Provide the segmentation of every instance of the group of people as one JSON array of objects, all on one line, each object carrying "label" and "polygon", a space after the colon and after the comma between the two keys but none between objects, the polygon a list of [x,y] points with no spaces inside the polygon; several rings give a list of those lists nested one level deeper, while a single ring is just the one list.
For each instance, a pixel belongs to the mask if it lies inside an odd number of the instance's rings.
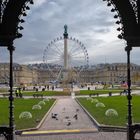
[{"label": "group of people", "polygon": [[16,97],[18,97],[22,98],[22,92],[21,88],[16,88],[15,93]]},{"label": "group of people", "polygon": [[53,86],[55,85],[49,86],[48,84],[47,89],[48,90],[52,89],[51,90],[53,91],[55,87]]},{"label": "group of people", "polygon": [[39,90],[43,91],[47,90],[45,89],[50,90],[51,88],[52,92],[55,88],[55,86],[53,84],[52,86],[48,85],[46,87],[45,85],[42,89],[41,86],[37,87],[33,87],[33,91],[34,89],[37,93]]},{"label": "group of people", "polygon": [[122,95],[127,95],[128,94],[128,90],[124,89],[121,93],[120,91],[120,95],[124,94]]}]

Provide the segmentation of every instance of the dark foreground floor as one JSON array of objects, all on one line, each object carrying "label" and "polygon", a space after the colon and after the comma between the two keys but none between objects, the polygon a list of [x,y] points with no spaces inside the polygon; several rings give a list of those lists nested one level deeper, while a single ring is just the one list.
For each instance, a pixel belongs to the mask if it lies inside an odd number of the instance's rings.
[{"label": "dark foreground floor", "polygon": [[[16,135],[15,140],[126,140],[126,133],[120,132],[95,132],[93,133],[86,133],[80,134],[82,133],[68,134],[59,134],[55,135],[57,134],[53,135],[35,135],[21,136],[17,136]],[[4,138],[2,137],[0,137],[0,140],[4,140]]]},{"label": "dark foreground floor", "polygon": [[[52,134],[48,135],[36,135],[20,136],[15,136],[15,139],[13,140],[127,140],[127,138],[126,133],[122,132],[95,132],[91,133],[83,133],[67,134],[56,134],[50,135]],[[136,138],[139,140],[140,140],[140,133],[136,135]],[[4,137],[0,137],[0,140],[5,140]]]}]

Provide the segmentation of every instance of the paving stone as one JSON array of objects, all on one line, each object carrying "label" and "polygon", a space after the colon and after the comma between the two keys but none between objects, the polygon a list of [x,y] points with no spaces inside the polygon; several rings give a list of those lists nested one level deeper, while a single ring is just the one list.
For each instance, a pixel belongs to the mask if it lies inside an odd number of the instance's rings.
[{"label": "paving stone", "polygon": [[[91,129],[96,128],[93,123],[89,118],[87,115],[80,106],[75,100],[69,97],[67,98],[60,98],[58,99],[56,104],[49,114],[48,116],[39,130],[52,130],[69,129]],[[57,114],[56,117],[57,118],[52,118],[52,114]],[[73,116],[77,115],[77,119]]]},{"label": "paving stone", "polygon": [[118,132],[98,132],[96,133],[91,133],[75,134],[66,134],[50,135],[46,135],[30,136],[18,136],[17,135],[16,140],[126,140],[126,133]]},{"label": "paving stone", "polygon": [[[89,118],[86,113],[82,110],[77,102],[73,99],[69,97],[65,98],[58,98],[58,100],[56,104],[49,114],[48,116],[39,130],[50,130],[73,129],[91,129],[96,128],[93,123]],[[46,134],[42,135],[40,134],[36,135],[20,136],[15,136],[15,139],[13,140],[126,140],[127,138],[127,134],[124,132],[99,132],[98,131],[91,133],[92,132],[82,133],[77,133],[53,134]],[[52,113],[57,114],[57,121],[56,118],[52,118]],[[72,117],[76,114],[78,114],[78,118],[77,120],[74,118]],[[139,138],[140,140],[140,133],[136,135],[138,140]],[[4,137],[0,137],[0,140],[4,140]],[[67,125],[69,121],[70,122],[72,123],[69,125]]]}]

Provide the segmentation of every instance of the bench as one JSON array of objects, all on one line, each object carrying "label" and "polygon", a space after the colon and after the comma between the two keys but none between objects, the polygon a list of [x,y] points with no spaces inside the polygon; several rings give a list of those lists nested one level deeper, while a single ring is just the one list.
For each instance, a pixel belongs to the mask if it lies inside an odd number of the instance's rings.
[{"label": "bench", "polygon": [[39,98],[39,97],[43,98],[43,94],[33,94],[34,99],[35,98]]},{"label": "bench", "polygon": [[89,94],[89,97],[93,96],[97,96],[98,98],[99,94],[100,93],[93,93]]}]

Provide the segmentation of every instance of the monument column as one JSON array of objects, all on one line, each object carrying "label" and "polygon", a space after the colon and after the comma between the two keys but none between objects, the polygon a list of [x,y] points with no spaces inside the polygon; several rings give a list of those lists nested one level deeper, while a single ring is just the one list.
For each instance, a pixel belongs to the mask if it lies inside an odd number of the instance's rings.
[{"label": "monument column", "polygon": [[68,48],[67,43],[68,36],[67,29],[67,25],[64,25],[64,35],[63,33],[64,39],[64,70],[67,71],[68,69],[68,49],[67,46]]},{"label": "monument column", "polygon": [[64,25],[64,35],[63,33],[64,39],[64,62],[63,77],[63,92],[68,93],[70,92],[69,87],[69,69],[68,58],[69,60],[68,55],[68,38],[67,27],[68,29],[67,25]]}]

